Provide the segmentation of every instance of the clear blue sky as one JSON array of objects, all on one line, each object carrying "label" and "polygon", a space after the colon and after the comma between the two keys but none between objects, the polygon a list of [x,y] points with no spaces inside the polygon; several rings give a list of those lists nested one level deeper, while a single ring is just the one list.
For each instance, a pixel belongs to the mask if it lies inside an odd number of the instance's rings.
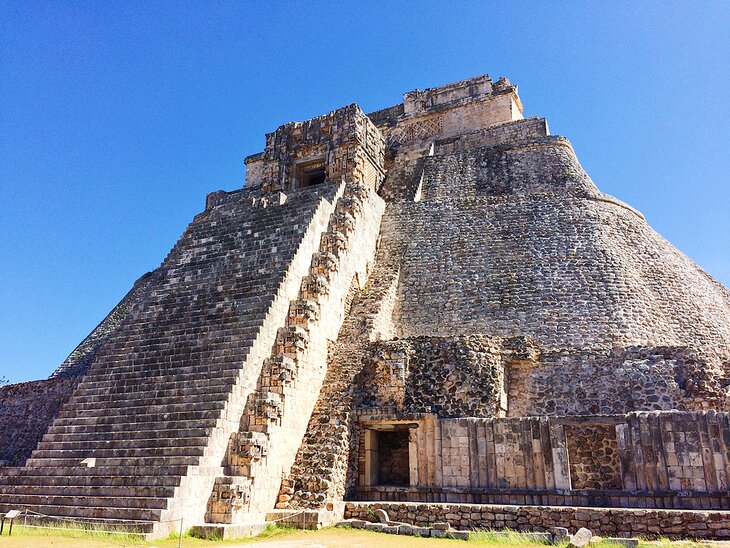
[{"label": "clear blue sky", "polygon": [[723,283],[730,286],[730,2],[308,2],[42,2],[0,0],[0,373],[15,381],[46,377],[122,297],[140,275],[157,267],[194,215],[203,209],[206,192],[241,187],[244,179],[243,157],[263,149],[264,135],[286,121],[305,119],[356,101],[366,112],[398,103],[405,91],[439,85],[483,73],[508,77],[518,85],[527,116],[547,116],[552,132],[570,138],[582,163],[599,187],[642,210],[653,227]]}]

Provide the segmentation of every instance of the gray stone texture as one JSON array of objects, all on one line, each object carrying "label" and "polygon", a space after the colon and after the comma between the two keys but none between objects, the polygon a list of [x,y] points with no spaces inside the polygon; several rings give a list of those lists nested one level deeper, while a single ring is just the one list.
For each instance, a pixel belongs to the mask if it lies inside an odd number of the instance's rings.
[{"label": "gray stone texture", "polygon": [[510,529],[523,532],[552,530],[555,526],[565,526],[574,532],[583,527],[603,537],[681,538],[689,535],[701,539],[730,539],[730,516],[729,512],[659,510],[624,508],[600,509],[542,506],[506,506],[463,504],[441,504],[384,502],[380,503],[347,502],[345,512],[345,518],[367,519],[367,514],[377,508],[384,508],[393,519],[421,526],[430,526],[451,516],[450,526],[466,530],[473,528]]},{"label": "gray stone texture", "polygon": [[62,406],[72,394],[80,379],[75,376],[14,384],[0,387],[0,457],[0,474],[3,466],[22,466],[44,434]]}]

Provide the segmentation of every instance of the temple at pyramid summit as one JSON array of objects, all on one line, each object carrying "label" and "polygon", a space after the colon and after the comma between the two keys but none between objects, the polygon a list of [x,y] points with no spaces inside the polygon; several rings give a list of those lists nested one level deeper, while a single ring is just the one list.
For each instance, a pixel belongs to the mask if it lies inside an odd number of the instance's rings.
[{"label": "temple at pyramid summit", "polygon": [[26,509],[34,520],[73,519],[162,537],[182,524],[200,534],[251,535],[272,520],[312,529],[348,519],[371,521],[384,509],[391,520],[381,527],[425,527],[446,521],[456,530],[493,528],[537,531],[584,526],[605,537],[661,536],[730,539],[730,292],[652,229],[638,210],[600,191],[581,166],[568,139],[551,135],[545,118],[525,118],[516,85],[484,76],[405,94],[401,103],[366,115],[355,103],[303,122],[289,122],[266,135],[262,151],[246,157],[246,181],[238,191],[214,191],[157,269],[144,275],[48,379],[0,387],[0,513]]}]

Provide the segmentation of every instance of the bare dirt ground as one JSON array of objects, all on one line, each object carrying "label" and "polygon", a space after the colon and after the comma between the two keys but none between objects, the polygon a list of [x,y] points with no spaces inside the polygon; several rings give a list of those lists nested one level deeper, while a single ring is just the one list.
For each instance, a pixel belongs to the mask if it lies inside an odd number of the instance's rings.
[{"label": "bare dirt ground", "polygon": [[[546,545],[512,538],[505,541],[485,539],[467,542],[456,540],[422,538],[391,535],[351,529],[325,529],[317,532],[307,531],[292,531],[280,530],[267,537],[229,541],[210,541],[185,537],[182,541],[182,548],[214,548],[218,546],[228,548],[345,548],[413,548],[417,547],[438,548],[477,546],[507,546],[511,548],[535,548]],[[16,530],[11,538],[5,533],[0,539],[0,548],[119,548],[123,547],[136,548],[178,548],[179,539],[171,539],[147,542],[140,540],[117,538],[90,538],[79,535],[71,536],[33,531]],[[672,542],[647,542],[640,545],[646,548],[656,548],[660,547],[683,548],[717,547],[730,548],[730,542],[712,543]],[[600,544],[591,547],[602,548]]]}]

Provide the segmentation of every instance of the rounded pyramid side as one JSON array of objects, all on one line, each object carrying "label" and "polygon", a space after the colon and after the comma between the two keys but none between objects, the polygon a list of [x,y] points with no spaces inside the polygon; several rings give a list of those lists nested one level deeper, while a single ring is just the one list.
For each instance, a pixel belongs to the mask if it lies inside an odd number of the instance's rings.
[{"label": "rounded pyramid side", "polygon": [[384,242],[403,253],[395,318],[401,336],[483,333],[502,336],[525,335],[536,339],[544,349],[556,351],[567,348],[606,349],[636,345],[691,346],[701,352],[722,356],[730,354],[730,292],[652,229],[639,213],[616,199],[601,193],[580,166],[568,141],[557,136],[530,141],[433,155],[426,163],[422,202],[393,202],[386,213],[383,229]]}]

